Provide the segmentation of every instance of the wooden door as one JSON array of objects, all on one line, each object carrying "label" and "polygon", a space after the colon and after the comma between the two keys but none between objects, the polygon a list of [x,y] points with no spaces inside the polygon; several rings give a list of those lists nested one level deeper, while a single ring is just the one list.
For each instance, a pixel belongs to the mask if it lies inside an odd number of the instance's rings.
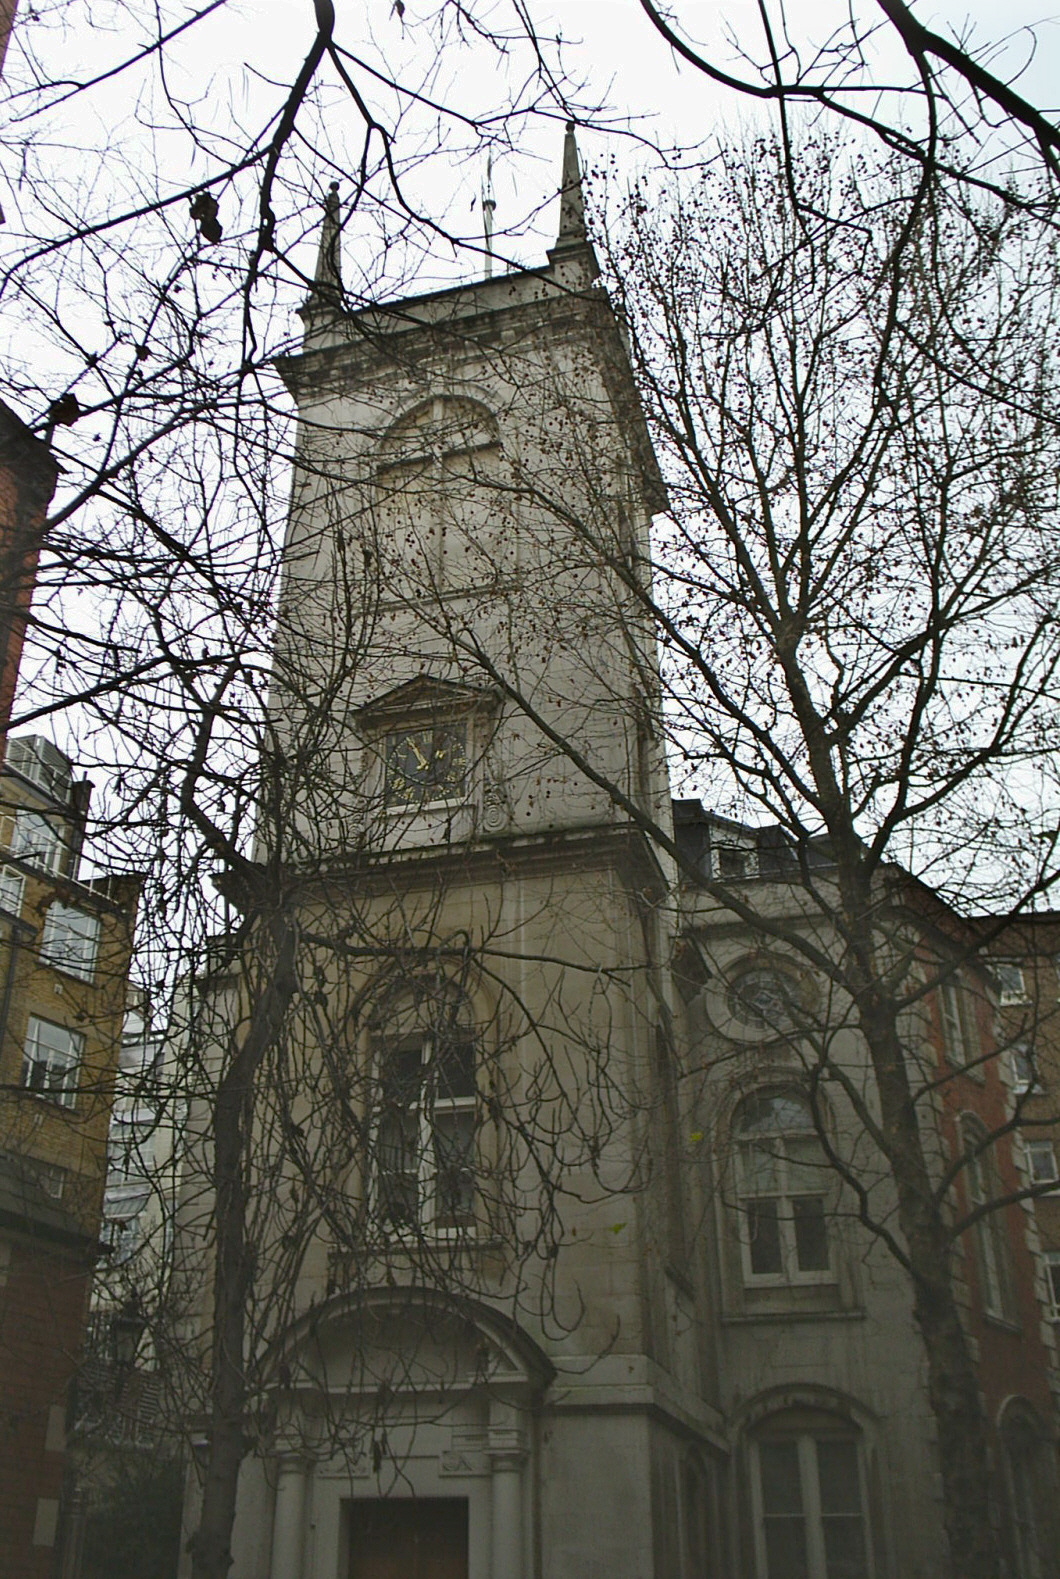
[{"label": "wooden door", "polygon": [[462,1498],[428,1498],[420,1499],[366,1499],[353,1501],[350,1505],[350,1579],[468,1579],[468,1502]]}]

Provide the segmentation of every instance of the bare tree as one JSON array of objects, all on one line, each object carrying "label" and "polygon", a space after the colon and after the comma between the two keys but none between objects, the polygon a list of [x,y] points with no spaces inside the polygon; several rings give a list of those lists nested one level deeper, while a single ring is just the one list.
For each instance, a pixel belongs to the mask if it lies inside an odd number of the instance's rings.
[{"label": "bare tree", "polygon": [[[634,1135],[647,1101],[612,1064],[608,1030],[613,1018],[638,1014],[643,972],[634,966],[603,971],[591,903],[575,918],[545,886],[518,926],[507,915],[452,905],[451,890],[470,883],[483,851],[446,835],[425,878],[410,880],[400,829],[418,813],[416,754],[400,761],[355,698],[376,693],[396,649],[379,631],[395,565],[390,555],[367,559],[351,544],[347,476],[303,454],[299,485],[311,499],[279,550],[270,512],[286,509],[265,478],[243,495],[244,551],[228,514],[216,554],[182,557],[178,596],[172,564],[144,559],[114,608],[128,657],[125,682],[85,701],[95,755],[109,767],[109,794],[93,836],[148,873],[140,962],[157,1016],[170,1004],[170,1057],[145,1090],[166,1123],[184,1108],[179,1200],[167,1203],[173,1258],[152,1267],[151,1247],[108,1277],[118,1311],[135,1292],[167,1381],[169,1428],[196,1447],[202,1476],[190,1546],[194,1575],[218,1579],[229,1570],[239,1471],[250,1452],[266,1457],[288,1422],[288,1400],[319,1380],[288,1334],[307,1314],[307,1288],[352,1296],[389,1284],[407,1285],[410,1311],[432,1296],[428,1333],[488,1282],[494,1300],[546,1331],[577,1326],[582,1311],[555,1291],[559,1250],[571,1208],[643,1192],[647,1141]],[[369,1402],[319,1418],[313,1428],[354,1464],[368,1455],[385,1488],[402,1467],[387,1446],[391,1399],[414,1382],[418,1353],[395,1337],[386,1370],[360,1379]],[[207,545],[221,430],[202,429],[197,456],[182,452],[186,522],[197,512],[196,539]],[[419,733],[453,741],[448,773],[479,773],[491,736],[456,740],[447,714],[435,725],[420,711]],[[139,679],[135,639],[156,658]],[[520,981],[530,971],[543,983],[528,1002]],[[417,505],[416,487],[405,482],[402,505]],[[334,436],[325,430],[312,439],[327,454]],[[495,1245],[485,1274],[477,1247]]]},{"label": "bare tree", "polygon": [[[1055,783],[1047,753],[1057,696],[1056,381],[1051,343],[1060,299],[1053,235],[1003,203],[951,202],[896,163],[817,137],[798,153],[767,139],[727,153],[695,184],[663,194],[646,184],[620,206],[608,236],[609,279],[670,498],[647,559],[598,473],[614,412],[578,410],[577,441],[555,449],[551,474],[522,472],[511,484],[616,574],[629,604],[614,609],[610,643],[594,635],[598,677],[620,643],[646,654],[645,622],[655,626],[662,653],[662,695],[644,659],[645,728],[658,706],[679,777],[735,829],[768,823],[774,830],[773,883],[745,884],[691,858],[688,844],[606,771],[587,731],[565,732],[535,700],[532,661],[516,652],[503,662],[465,627],[441,618],[446,634],[574,765],[666,849],[720,917],[796,958],[824,986],[813,1010],[789,992],[783,1013],[810,1083],[837,1082],[858,1138],[849,1150],[819,1130],[852,1209],[905,1268],[927,1361],[954,1574],[999,1575],[987,1426],[955,1285],[962,1235],[1036,1189],[1011,1174],[982,1183],[989,1158],[1006,1155],[1021,1103],[969,1140],[948,1140],[945,1107],[979,1065],[995,1066],[988,950],[999,926],[970,929],[962,915],[1033,910],[1057,879]],[[941,1060],[924,1017],[960,976],[978,1004],[984,1041]],[[835,1034],[849,1024],[863,1037],[872,1075],[863,1086],[844,1069]]]},{"label": "bare tree", "polygon": [[[724,28],[724,37],[702,43],[692,30],[696,21],[680,7],[639,0],[649,24],[679,60],[730,94],[776,110],[777,134],[791,157],[800,116],[810,115],[825,125],[842,122],[878,140],[884,148],[910,161],[924,182],[964,185],[1034,209],[1051,209],[1059,167],[1060,129],[1050,108],[1037,105],[1021,81],[1040,43],[1033,26],[1002,39],[977,39],[970,18],[960,32],[934,26],[903,0],[886,0],[849,8],[841,20],[824,20],[820,12],[799,13],[782,3],[758,6],[758,30]],[[797,204],[804,196],[796,179],[789,181],[788,198]]]}]

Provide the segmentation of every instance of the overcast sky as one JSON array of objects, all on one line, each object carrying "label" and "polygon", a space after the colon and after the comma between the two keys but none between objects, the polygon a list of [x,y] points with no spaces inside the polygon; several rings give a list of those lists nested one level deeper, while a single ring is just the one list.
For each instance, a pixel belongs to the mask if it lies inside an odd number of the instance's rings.
[{"label": "overcast sky", "polygon": [[[542,36],[564,36],[567,76],[584,87],[583,104],[606,107],[597,121],[626,118],[655,142],[693,145],[754,118],[753,107],[675,59],[634,0],[527,0],[527,9]],[[254,127],[277,102],[277,85],[290,81],[312,38],[312,0],[232,0],[170,49],[167,87],[188,103],[192,117],[225,139],[235,120]],[[504,84],[504,62],[485,45],[454,38],[436,65],[430,21],[438,0],[406,0],[401,15],[390,0],[337,0],[337,36],[347,48],[398,72],[403,81],[423,83],[446,103],[472,114],[488,114],[528,73],[529,55],[516,47],[508,56],[509,82]],[[1021,70],[1020,88],[1040,106],[1051,109],[1060,96],[1060,20],[1038,0],[947,0],[942,4],[916,0],[917,15],[940,30],[998,47],[989,64],[1008,77]],[[33,7],[23,0],[8,76],[17,80],[20,38],[51,76],[84,76],[126,55],[136,38],[129,17],[134,16],[149,37],[153,17],[112,0],[75,0]],[[513,227],[512,254],[518,254],[524,220],[555,190],[560,126],[531,116],[514,124],[515,150],[497,162],[498,228]],[[85,162],[120,143],[128,148],[145,135],[134,119],[150,119],[139,83],[131,76],[70,104],[64,113],[63,175],[82,149]],[[757,0],[670,0],[684,34],[709,50],[713,61],[733,64],[740,42],[761,57]],[[420,171],[419,199],[471,226],[470,208],[484,172],[458,160],[452,167]],[[849,0],[788,0],[789,34],[804,52],[846,24]],[[581,137],[589,162],[615,155],[626,170],[645,157],[618,129],[609,138],[587,129]],[[358,127],[339,105],[334,112],[334,146],[340,162],[355,163]],[[884,27],[875,69],[879,81],[909,69]],[[515,28],[513,0],[482,0],[473,10],[503,30]],[[883,19],[875,0],[853,0],[865,20]],[[526,246],[536,251],[553,223],[551,214]],[[5,171],[16,209],[18,172],[9,161]],[[393,108],[376,88],[382,118]]]}]

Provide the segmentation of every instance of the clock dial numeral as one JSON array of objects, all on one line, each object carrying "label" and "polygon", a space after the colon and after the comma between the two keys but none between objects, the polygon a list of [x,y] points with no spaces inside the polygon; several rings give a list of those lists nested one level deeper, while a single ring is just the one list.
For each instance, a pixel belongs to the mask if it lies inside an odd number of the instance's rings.
[{"label": "clock dial numeral", "polygon": [[385,794],[387,802],[393,804],[411,804],[452,797],[463,792],[467,773],[466,727],[461,724],[401,730],[388,735],[386,749]]}]

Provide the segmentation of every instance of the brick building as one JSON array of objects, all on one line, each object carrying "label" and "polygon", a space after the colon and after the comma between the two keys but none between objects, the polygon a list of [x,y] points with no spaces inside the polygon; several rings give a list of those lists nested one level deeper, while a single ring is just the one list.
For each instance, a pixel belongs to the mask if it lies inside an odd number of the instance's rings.
[{"label": "brick building", "polygon": [[987,947],[992,966],[998,1006],[998,1034],[1003,1051],[1011,1111],[1019,1119],[1021,1184],[1038,1192],[1024,1207],[1034,1220],[1040,1245],[1044,1303],[1050,1321],[1060,1325],[1060,914],[1051,911],[1028,916],[992,932]]},{"label": "brick building", "polygon": [[18,0],[0,0],[0,72],[2,69],[8,43],[13,26],[17,8]]},{"label": "brick building", "polygon": [[[48,446],[25,426],[10,408],[0,401],[0,735],[8,728],[19,669],[28,612],[35,581],[44,522],[59,470]],[[0,27],[0,56],[2,60],[3,34]]]},{"label": "brick building", "polygon": [[138,881],[128,876],[81,881],[79,863],[89,785],[74,782],[69,760],[40,736],[10,738],[0,780],[0,1165],[0,1570],[7,1579],[52,1579],[62,1536],[66,1422],[70,1388],[83,1342],[91,1271],[97,1255],[106,1166],[108,1126],[120,1046]]},{"label": "brick building", "polygon": [[[1057,1372],[1055,1292],[1048,1283],[1049,1253],[1042,1255],[1041,1218],[1049,1219],[1053,1202],[1021,1198],[1027,1187],[1045,1177],[1052,1144],[1047,1138],[1048,1093],[1035,1079],[1036,1053],[1060,1073],[1056,1039],[1056,980],[1051,955],[1037,968],[1029,958],[1024,969],[1014,961],[998,962],[993,943],[978,948],[981,926],[949,919],[944,934],[949,937],[951,976],[943,974],[928,1003],[932,1043],[938,1055],[940,1128],[948,1157],[969,1159],[956,1181],[957,1209],[967,1215],[989,1199],[1009,1202],[977,1221],[963,1238],[968,1320],[986,1412],[994,1431],[993,1444],[1013,1573],[1021,1576],[1053,1573],[1056,1548],[1056,1412]],[[1044,993],[1041,1022],[1025,991],[1030,982]],[[1060,1248],[1060,1215],[1053,1215],[1053,1233]],[[945,953],[927,964],[945,967]]]}]

